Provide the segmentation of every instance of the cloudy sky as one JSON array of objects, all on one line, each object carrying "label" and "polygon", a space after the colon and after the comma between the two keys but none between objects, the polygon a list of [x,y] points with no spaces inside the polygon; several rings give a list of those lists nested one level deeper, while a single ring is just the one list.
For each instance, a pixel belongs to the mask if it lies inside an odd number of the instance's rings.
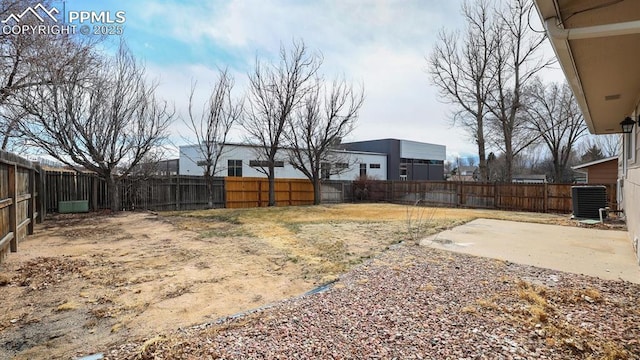
[{"label": "cloudy sky", "polygon": [[[392,137],[446,145],[448,158],[472,156],[476,149],[462,130],[450,125],[450,106],[441,102],[435,88],[430,83],[425,58],[430,52],[438,31],[443,28],[452,29],[462,27],[459,11],[461,0],[326,0],[322,1],[284,0],[211,1],[171,0],[164,1],[66,0],[66,9],[101,11],[126,11],[126,20],[123,36],[136,56],[145,62],[149,73],[160,80],[159,94],[174,103],[179,113],[186,115],[186,105],[191,83],[196,80],[202,96],[215,81],[218,68],[228,67],[235,76],[237,89],[242,92],[246,84],[246,73],[252,69],[256,58],[274,59],[281,43],[287,44],[302,38],[310,49],[322,52],[324,59],[322,71],[327,77],[343,76],[356,84],[364,85],[366,98],[355,130],[347,141]],[[186,144],[184,127],[178,123],[172,129],[172,140],[178,145]]]}]

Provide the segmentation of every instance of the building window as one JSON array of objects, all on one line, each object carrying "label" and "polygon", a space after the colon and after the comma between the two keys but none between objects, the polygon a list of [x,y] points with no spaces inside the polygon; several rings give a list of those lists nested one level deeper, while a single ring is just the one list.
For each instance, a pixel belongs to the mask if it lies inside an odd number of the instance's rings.
[{"label": "building window", "polygon": [[[252,167],[257,167],[266,168],[270,165],[268,160],[250,160],[249,162],[249,166]],[[284,167],[284,161],[274,161],[274,167]]]},{"label": "building window", "polygon": [[326,162],[322,162],[321,165],[321,179],[324,180],[328,180],[330,179],[331,171],[331,164]]},{"label": "building window", "polygon": [[418,164],[435,165],[443,165],[445,161],[439,160],[435,160],[419,159],[401,158],[400,161],[402,164],[406,164],[408,165],[412,164],[414,165]]},{"label": "building window", "polygon": [[407,180],[408,176],[407,164],[401,164],[400,167],[400,180]]},{"label": "building window", "polygon": [[336,163],[335,165],[335,169],[339,171],[347,169],[350,166],[346,163]]},{"label": "building window", "polygon": [[367,164],[363,163],[361,163],[360,166],[360,177],[365,177],[367,174]]},{"label": "building window", "polygon": [[369,168],[374,169],[380,169],[381,167],[381,165],[379,164],[371,164],[370,163]]},{"label": "building window", "polygon": [[242,177],[242,160],[228,160],[228,176],[231,177]]}]

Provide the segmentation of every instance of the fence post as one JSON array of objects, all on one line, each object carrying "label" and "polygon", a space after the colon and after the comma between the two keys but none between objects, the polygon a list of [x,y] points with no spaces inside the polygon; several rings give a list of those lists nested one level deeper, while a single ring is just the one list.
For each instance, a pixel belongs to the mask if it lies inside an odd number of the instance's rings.
[{"label": "fence post", "polygon": [[27,211],[28,211],[27,215],[30,220],[27,229],[28,235],[34,235],[35,215],[36,203],[35,180],[35,170],[30,168],[28,175],[28,183],[29,193],[31,197],[28,201],[28,207]]},{"label": "fence post", "polygon": [[288,201],[289,206],[291,206],[293,205],[292,190],[292,184],[293,180],[289,180],[288,183],[288,191],[289,203]]},{"label": "fence post", "polygon": [[464,187],[461,181],[457,182],[455,185],[459,187],[458,192],[458,207],[462,207],[464,202],[463,198],[464,196]]},{"label": "fence post", "polygon": [[14,164],[8,166],[8,177],[9,197],[13,203],[9,207],[9,230],[13,233],[13,237],[10,243],[10,252],[17,252],[18,239],[17,222],[17,206],[18,208],[17,199],[17,183],[16,179],[17,173],[17,166]]},{"label": "fence post", "polygon": [[38,212],[37,221],[38,223],[42,223],[46,214],[46,198],[45,189],[46,173],[42,166],[38,164],[37,169],[39,176],[39,180],[37,184],[38,188],[37,208]]},{"label": "fence post", "polygon": [[91,184],[91,194],[90,207],[92,211],[98,211],[98,180],[97,175],[93,174],[90,178]]},{"label": "fence post", "polygon": [[549,190],[548,183],[545,182],[544,185],[544,212],[547,213],[548,213],[548,206]]},{"label": "fence post", "polygon": [[227,179],[226,177],[222,179],[222,190],[223,208],[229,208],[228,203],[227,205],[228,197],[228,193],[227,195],[228,186]]},{"label": "fence post", "polygon": [[177,175],[175,185],[176,183],[176,210],[180,210],[180,201],[181,203],[180,194],[180,190],[181,192],[180,185],[180,179],[179,175]]},{"label": "fence post", "polygon": [[497,184],[495,183],[493,183],[494,199],[494,208],[497,209],[498,209],[499,196],[498,194],[499,188]]}]

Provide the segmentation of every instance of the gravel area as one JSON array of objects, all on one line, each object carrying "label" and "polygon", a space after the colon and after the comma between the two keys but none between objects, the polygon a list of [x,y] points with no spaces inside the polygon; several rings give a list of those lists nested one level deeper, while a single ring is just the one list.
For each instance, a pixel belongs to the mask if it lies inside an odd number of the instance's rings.
[{"label": "gravel area", "polygon": [[399,245],[344,275],[328,291],[284,301],[253,313],[117,346],[104,355],[109,359],[454,359],[640,359],[640,285],[619,281],[610,281],[411,245]]}]

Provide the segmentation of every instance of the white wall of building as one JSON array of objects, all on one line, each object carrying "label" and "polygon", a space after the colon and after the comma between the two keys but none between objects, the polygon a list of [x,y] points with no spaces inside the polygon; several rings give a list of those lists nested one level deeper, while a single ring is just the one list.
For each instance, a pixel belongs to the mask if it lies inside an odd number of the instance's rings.
[{"label": "white wall of building", "polygon": [[339,152],[335,152],[336,156],[343,158],[345,163],[349,163],[349,168],[345,171],[338,174],[331,175],[330,180],[354,180],[360,176],[361,164],[366,165],[366,176],[380,180],[387,180],[387,154],[347,151],[341,151]]},{"label": "white wall of building", "polygon": [[[338,161],[347,163],[349,166],[346,170],[339,173],[331,175],[330,180],[353,180],[360,175],[360,164],[366,164],[366,172],[368,176],[372,176],[381,180],[386,180],[387,168],[387,159],[386,154],[359,152],[341,152],[335,152]],[[216,170],[216,176],[228,176],[228,169],[227,165],[229,160],[242,160],[242,177],[267,177],[264,173],[260,172],[258,168],[249,166],[251,160],[259,159],[254,147],[243,145],[227,144],[224,149]],[[202,176],[204,172],[203,167],[197,165],[198,161],[205,159],[198,147],[194,145],[188,146],[181,146],[179,159],[180,163],[180,175],[189,175]],[[283,149],[281,154],[276,159],[284,162],[284,167],[276,167],[276,178],[302,179],[306,179],[305,175],[297,170],[286,161],[286,155]]]}]

